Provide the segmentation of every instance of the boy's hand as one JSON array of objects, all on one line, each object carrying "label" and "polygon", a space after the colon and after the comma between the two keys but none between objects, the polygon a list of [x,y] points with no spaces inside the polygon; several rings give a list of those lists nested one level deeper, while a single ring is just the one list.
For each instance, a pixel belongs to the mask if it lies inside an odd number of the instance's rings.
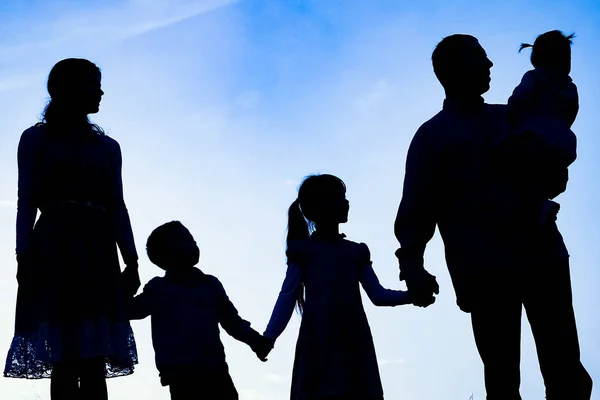
[{"label": "boy's hand", "polygon": [[263,362],[267,362],[267,358],[266,358],[275,345],[273,340],[262,335],[260,337],[257,341],[252,347],[252,349],[260,360]]}]

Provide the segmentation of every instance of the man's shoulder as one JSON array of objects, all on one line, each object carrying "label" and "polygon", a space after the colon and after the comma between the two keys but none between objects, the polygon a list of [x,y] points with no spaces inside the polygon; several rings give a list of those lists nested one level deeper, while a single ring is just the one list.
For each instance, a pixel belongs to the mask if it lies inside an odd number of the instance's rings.
[{"label": "man's shoulder", "polygon": [[438,137],[443,136],[444,133],[452,117],[445,110],[441,110],[428,120],[421,124],[414,135],[413,142],[418,142],[423,141],[427,142],[436,141]]},{"label": "man's shoulder", "polygon": [[501,118],[505,118],[508,114],[509,108],[506,104],[491,104],[485,103],[486,111],[491,117]]}]

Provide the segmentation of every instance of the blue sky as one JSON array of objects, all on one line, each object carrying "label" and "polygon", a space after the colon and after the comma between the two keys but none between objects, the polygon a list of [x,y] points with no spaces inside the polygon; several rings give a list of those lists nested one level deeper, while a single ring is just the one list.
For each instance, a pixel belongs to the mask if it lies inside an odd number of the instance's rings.
[{"label": "blue sky", "polygon": [[[484,96],[489,103],[504,103],[529,66],[528,53],[517,54],[519,44],[553,28],[575,33],[572,76],[579,87],[581,108],[573,129],[579,137],[579,158],[572,168],[568,192],[560,196],[559,224],[571,253],[574,299],[584,363],[594,378],[600,377],[600,330],[598,282],[600,195],[597,100],[600,96],[598,73],[600,30],[600,4],[595,1],[413,1],[371,0],[289,1],[76,0],[4,0],[0,5],[0,296],[0,349],[7,350],[12,336],[15,294],[14,229],[16,190],[16,148],[20,133],[36,121],[46,101],[45,82],[52,64],[65,57],[87,57],[103,70],[104,97],[100,112],[92,118],[123,146],[125,194],[138,246],[143,283],[160,273],[144,256],[145,239],[155,226],[176,218],[189,227],[202,249],[200,268],[219,277],[242,316],[262,332],[269,318],[285,272],[284,244],[287,208],[296,196],[296,186],[304,175],[317,172],[335,173],[346,181],[351,208],[349,223],[341,228],[350,239],[368,243],[379,279],[388,287],[405,288],[398,280],[393,221],[400,198],[407,146],[417,128],[440,109],[444,94],[431,69],[430,54],[439,39],[454,32],[476,35],[493,62],[491,90]],[[425,265],[440,280],[441,292],[435,305],[425,310],[412,307],[376,308],[365,301],[378,355],[386,398],[412,400],[484,398],[482,366],[473,342],[468,315],[459,311],[444,262],[440,240],[437,234],[428,247]],[[242,400],[280,400],[288,397],[294,346],[300,319],[294,317],[266,363],[260,363],[245,345],[223,336],[231,371]],[[133,322],[141,361],[133,376],[108,381],[111,399],[169,399],[168,390],[160,386],[153,359],[148,321]],[[522,395],[527,400],[544,399],[543,387],[529,327],[523,324]],[[49,399],[49,381],[0,380],[0,392],[5,400]]]}]

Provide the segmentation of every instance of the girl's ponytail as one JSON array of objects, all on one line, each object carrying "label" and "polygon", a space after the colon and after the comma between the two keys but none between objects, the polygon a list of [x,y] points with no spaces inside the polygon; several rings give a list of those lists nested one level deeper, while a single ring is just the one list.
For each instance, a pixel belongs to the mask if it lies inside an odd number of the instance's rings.
[{"label": "girl's ponytail", "polygon": [[289,206],[288,214],[288,225],[287,240],[287,244],[289,247],[289,242],[293,240],[297,240],[309,237],[309,230],[308,225],[300,208],[299,200],[297,199]]},{"label": "girl's ponytail", "polygon": [[[309,228],[306,220],[300,208],[299,200],[297,198],[288,209],[288,222],[287,245],[289,249],[290,241],[303,239],[309,237]],[[301,316],[302,315],[305,301],[304,294],[304,283],[301,283],[297,293],[296,304],[297,310]]]}]

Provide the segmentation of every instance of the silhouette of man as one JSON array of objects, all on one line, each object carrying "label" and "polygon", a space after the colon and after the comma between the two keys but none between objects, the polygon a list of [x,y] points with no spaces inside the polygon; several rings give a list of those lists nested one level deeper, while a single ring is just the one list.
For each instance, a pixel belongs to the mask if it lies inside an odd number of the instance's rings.
[{"label": "silhouette of man", "polygon": [[[495,143],[509,128],[506,105],[487,105],[481,96],[489,90],[491,62],[476,38],[468,35],[453,35],[445,38],[438,44],[432,55],[434,71],[446,94],[442,110],[418,129],[408,151],[403,194],[395,223],[395,233],[401,248],[396,252],[400,265],[400,279],[405,280],[416,305],[426,306],[426,299],[439,290],[436,279],[424,269],[424,251],[437,225],[444,243],[446,260],[460,309],[471,314],[475,342],[484,365],[487,400],[520,400],[520,345],[521,313],[524,305],[535,340],[539,362],[545,383],[547,400],[590,400],[592,380],[580,361],[580,353],[572,301],[568,252],[554,221],[540,227],[529,201],[516,201],[524,196],[498,166]],[[559,176],[566,187],[566,173]]]}]

